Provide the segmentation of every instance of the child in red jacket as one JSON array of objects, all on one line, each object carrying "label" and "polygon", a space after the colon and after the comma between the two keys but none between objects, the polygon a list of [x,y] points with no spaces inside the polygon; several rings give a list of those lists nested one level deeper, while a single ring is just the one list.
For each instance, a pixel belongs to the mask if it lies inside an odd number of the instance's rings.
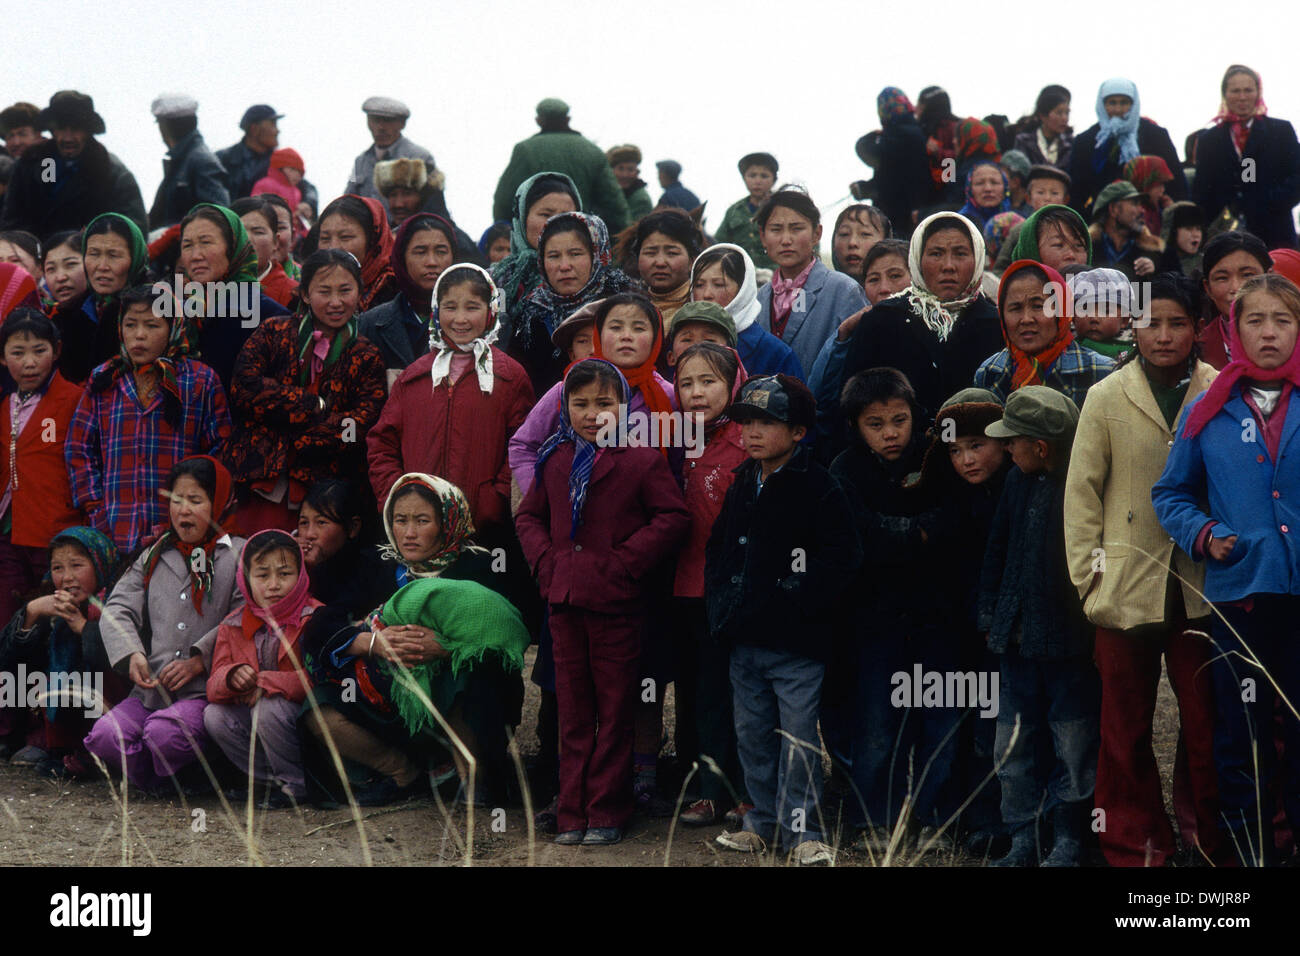
[{"label": "child in red jacket", "polygon": [[690,517],[667,461],[658,449],[613,445],[608,425],[629,397],[629,385],[617,367],[605,360],[587,359],[572,366],[564,380],[559,428],[538,451],[535,479],[515,518],[519,539],[544,598],[549,602],[560,732],[560,783],[557,844],[607,845],[618,842],[633,808],[631,789],[634,714],[641,640],[647,610],[643,582],[683,539],[689,529]]},{"label": "child in red jacket", "polygon": [[303,625],[321,603],[309,595],[309,580],[299,544],[285,532],[270,529],[253,535],[246,544],[237,570],[237,583],[245,598],[244,606],[226,618],[219,627],[207,689],[209,704],[203,715],[205,730],[237,768],[248,768],[254,716],[256,720],[257,745],[252,768],[253,781],[273,786],[261,808],[280,809],[303,801],[306,789],[296,720],[309,683],[302,666],[299,642]]}]

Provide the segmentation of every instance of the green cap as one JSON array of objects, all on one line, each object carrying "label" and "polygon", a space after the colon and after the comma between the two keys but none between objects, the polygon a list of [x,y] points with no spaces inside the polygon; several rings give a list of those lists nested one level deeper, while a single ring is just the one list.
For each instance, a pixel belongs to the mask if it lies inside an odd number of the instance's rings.
[{"label": "green cap", "polygon": [[549,97],[539,102],[536,109],[538,118],[546,119],[550,118],[557,119],[567,117],[569,113],[569,105],[559,98]]},{"label": "green cap", "polygon": [[1027,385],[1013,392],[1007,399],[1002,419],[987,426],[984,433],[990,437],[1003,439],[1021,436],[1038,439],[1055,440],[1067,439],[1073,434],[1079,418],[1078,408],[1069,397],[1047,386]]},{"label": "green cap", "polygon": [[704,323],[718,328],[726,337],[728,345],[734,349],[737,344],[737,335],[733,318],[725,309],[713,302],[703,301],[689,302],[677,310],[671,321],[668,334],[668,344],[670,348],[677,332],[684,324],[692,322]]},{"label": "green cap", "polygon": [[1115,201],[1136,198],[1141,195],[1137,189],[1132,183],[1125,180],[1119,180],[1109,184],[1101,190],[1094,201],[1093,212],[1093,221],[1098,221],[1104,216],[1106,208]]}]

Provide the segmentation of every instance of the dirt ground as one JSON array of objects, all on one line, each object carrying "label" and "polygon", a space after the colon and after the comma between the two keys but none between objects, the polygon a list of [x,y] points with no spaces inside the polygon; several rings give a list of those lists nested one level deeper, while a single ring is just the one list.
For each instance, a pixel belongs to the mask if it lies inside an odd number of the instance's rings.
[{"label": "dirt ground", "polygon": [[[32,771],[0,763],[0,865],[163,866],[195,865],[379,865],[572,866],[747,866],[784,865],[787,861],[771,856],[755,858],[721,849],[711,840],[722,827],[696,829],[672,825],[672,819],[634,819],[622,843],[606,848],[558,847],[540,833],[530,840],[526,815],[522,806],[475,812],[472,847],[466,848],[466,811],[451,812],[428,797],[385,808],[360,808],[361,828],[349,809],[323,810],[311,807],[269,812],[253,810],[251,831],[243,804],[228,809],[216,794],[193,799],[127,799],[124,809],[105,782],[62,782],[40,779]],[[1155,746],[1167,798],[1171,790],[1173,754],[1178,728],[1177,710],[1167,681],[1163,679],[1156,714]],[[865,851],[841,849],[836,865],[979,866],[982,860],[960,852],[903,855],[886,861]],[[517,738],[525,758],[536,750],[535,724],[539,698],[536,687],[526,681],[525,716]],[[665,721],[671,739],[673,705],[671,688],[665,701]],[[362,846],[362,826],[369,860]]]}]

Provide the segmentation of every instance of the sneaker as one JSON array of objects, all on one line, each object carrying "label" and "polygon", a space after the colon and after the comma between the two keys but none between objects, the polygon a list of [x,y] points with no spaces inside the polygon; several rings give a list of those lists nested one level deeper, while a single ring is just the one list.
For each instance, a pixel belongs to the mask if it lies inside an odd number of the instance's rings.
[{"label": "sneaker", "polygon": [[586,836],[586,831],[582,830],[571,830],[557,834],[553,842],[557,845],[571,846],[583,844]]},{"label": "sneaker", "polygon": [[807,840],[795,847],[790,856],[794,863],[801,866],[828,865],[834,863],[834,851],[828,846],[819,840]]},{"label": "sneaker", "polygon": [[553,834],[557,832],[558,826],[558,795],[543,809],[537,812],[534,817],[534,827],[538,832],[546,834]]},{"label": "sneaker", "polygon": [[954,852],[955,848],[955,842],[949,834],[948,830],[929,825],[922,827],[917,838],[918,849],[928,853],[932,852],[937,853]]},{"label": "sneaker", "polygon": [[716,804],[712,800],[702,799],[693,803],[679,815],[679,821],[688,826],[697,826],[710,825],[716,823],[719,816]]},{"label": "sneaker", "polygon": [[735,832],[723,831],[715,840],[719,845],[734,851],[750,853],[765,853],[767,848],[765,843],[759,835],[750,831],[740,830]]},{"label": "sneaker", "polygon": [[741,829],[743,825],[743,819],[745,815],[755,807],[752,803],[742,802],[725,814],[724,819],[725,824],[735,829]]},{"label": "sneaker", "polygon": [[10,759],[11,766],[26,767],[37,767],[44,760],[48,759],[50,755],[45,749],[29,745],[15,752]]},{"label": "sneaker", "polygon": [[605,846],[617,844],[621,841],[623,833],[622,829],[618,827],[597,827],[588,829],[582,841],[582,846]]}]

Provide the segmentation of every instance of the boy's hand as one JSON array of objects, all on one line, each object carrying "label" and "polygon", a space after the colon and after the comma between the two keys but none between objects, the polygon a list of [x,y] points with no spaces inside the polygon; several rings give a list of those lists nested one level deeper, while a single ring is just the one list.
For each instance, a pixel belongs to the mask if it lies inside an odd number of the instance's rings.
[{"label": "boy's hand", "polygon": [[249,664],[240,664],[227,675],[227,684],[234,692],[242,694],[251,691],[256,685],[256,671]]},{"label": "boy's hand", "polygon": [[174,693],[182,688],[204,672],[202,658],[197,655],[192,655],[188,659],[170,661],[159,671],[158,680],[166,690]]},{"label": "boy's hand", "polygon": [[1209,556],[1216,561],[1221,562],[1225,561],[1233,549],[1238,535],[1232,535],[1224,539],[1213,538],[1208,542],[1206,550]]},{"label": "boy's hand", "polygon": [[838,340],[842,342],[847,341],[852,335],[854,331],[871,306],[867,306],[856,312],[848,317],[839,325],[837,335]]},{"label": "boy's hand", "polygon": [[144,689],[153,689],[157,687],[158,681],[151,676],[148,660],[143,653],[133,653],[129,660],[129,676],[133,683]]}]

